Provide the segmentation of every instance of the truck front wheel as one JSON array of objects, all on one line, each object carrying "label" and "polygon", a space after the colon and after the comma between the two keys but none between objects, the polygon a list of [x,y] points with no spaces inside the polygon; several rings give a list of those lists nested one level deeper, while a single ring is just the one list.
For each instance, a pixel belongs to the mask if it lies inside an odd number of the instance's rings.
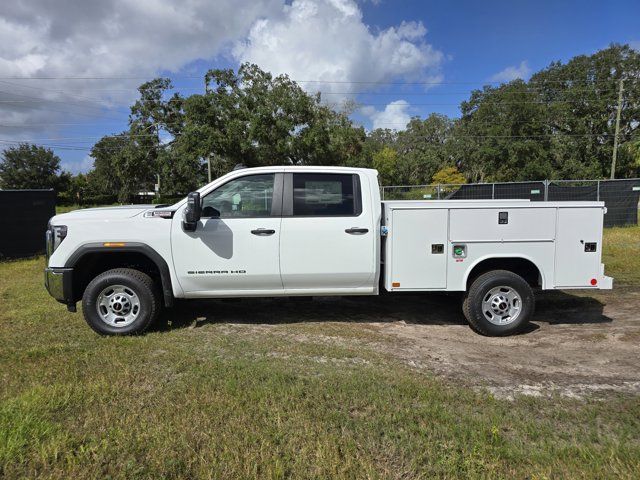
[{"label": "truck front wheel", "polygon": [[128,335],[142,333],[156,319],[161,307],[161,303],[157,289],[152,279],[146,274],[138,270],[126,268],[118,268],[104,272],[97,276],[89,283],[84,292],[82,301],[84,318],[93,330],[102,335]]},{"label": "truck front wheel", "polygon": [[520,276],[512,272],[504,270],[495,270],[483,274],[474,280],[463,302],[463,312],[471,327],[478,333],[488,336],[503,336],[513,334],[520,330],[526,325],[533,314],[535,306],[535,300],[533,291],[529,284]]}]

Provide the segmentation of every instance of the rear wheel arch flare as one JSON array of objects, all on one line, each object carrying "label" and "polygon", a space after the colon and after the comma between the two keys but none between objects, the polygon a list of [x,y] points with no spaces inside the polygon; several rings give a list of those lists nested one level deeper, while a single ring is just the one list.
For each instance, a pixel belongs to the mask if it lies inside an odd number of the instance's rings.
[{"label": "rear wheel arch flare", "polygon": [[497,257],[493,256],[480,259],[468,270],[465,279],[465,291],[469,289],[474,280],[484,273],[494,270],[505,270],[510,271],[524,278],[530,285],[542,287],[546,284],[543,272],[533,260],[527,257],[509,255],[511,256]]}]

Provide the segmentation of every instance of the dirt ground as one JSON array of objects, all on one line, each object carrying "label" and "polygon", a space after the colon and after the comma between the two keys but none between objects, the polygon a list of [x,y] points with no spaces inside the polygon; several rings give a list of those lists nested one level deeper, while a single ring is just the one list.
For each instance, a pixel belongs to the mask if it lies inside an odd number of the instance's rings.
[{"label": "dirt ground", "polygon": [[[516,393],[536,396],[557,395],[580,398],[615,392],[640,395],[640,288],[619,286],[609,292],[543,292],[538,294],[535,317],[527,330],[518,335],[502,338],[490,338],[477,335],[465,323],[460,310],[460,300],[455,294],[385,295],[378,297],[319,298],[299,300],[259,300],[184,302],[169,314],[173,321],[192,328],[209,323],[223,323],[231,329],[229,333],[266,333],[286,336],[292,341],[357,345],[383,352],[413,368],[429,372],[478,389],[486,388],[499,398],[512,398]],[[341,335],[340,325],[362,328],[363,336]],[[302,325],[312,323],[321,327],[310,330],[283,329],[282,324]],[[376,334],[369,338],[365,332]]]}]

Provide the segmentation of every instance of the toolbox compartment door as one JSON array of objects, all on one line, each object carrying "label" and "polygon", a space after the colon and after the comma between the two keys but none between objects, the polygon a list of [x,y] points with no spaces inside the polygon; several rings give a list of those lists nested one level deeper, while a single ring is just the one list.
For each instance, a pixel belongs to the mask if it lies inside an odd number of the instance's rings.
[{"label": "toolbox compartment door", "polygon": [[598,286],[591,284],[591,279],[599,279],[601,258],[603,217],[601,208],[558,208],[558,228],[556,244],[555,267],[555,286],[560,288],[567,287],[593,288]]},{"label": "toolbox compartment door", "polygon": [[389,239],[392,243],[391,251],[390,276],[391,290],[436,289],[445,289],[448,251],[447,233],[448,227],[448,209],[398,209],[393,211],[392,229]]},{"label": "toolbox compartment door", "polygon": [[479,242],[514,241],[552,241],[555,236],[556,213],[554,208],[534,207],[527,206],[526,208],[501,207],[487,208],[451,208],[450,237],[452,242],[468,242],[475,241]]}]

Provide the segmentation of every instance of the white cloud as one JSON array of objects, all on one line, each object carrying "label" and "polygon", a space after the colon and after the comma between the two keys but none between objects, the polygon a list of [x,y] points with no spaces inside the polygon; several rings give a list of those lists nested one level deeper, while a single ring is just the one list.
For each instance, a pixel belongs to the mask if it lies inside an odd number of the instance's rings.
[{"label": "white cloud", "polygon": [[[25,126],[24,130],[1,131],[3,137],[21,138],[30,132],[29,126],[37,122],[70,121],[96,121],[107,116],[111,107],[124,108],[135,94],[135,86],[165,70],[175,72],[198,59],[212,59],[235,41],[245,36],[257,18],[280,13],[284,0],[190,0],[178,3],[171,0],[102,0],[98,2],[83,0],[31,0],[27,2],[0,1],[0,73],[4,77],[106,77],[106,80],[8,80],[0,82],[0,112],[3,122]],[[37,98],[50,100],[45,103],[33,101]],[[129,80],[112,77],[137,77]]]},{"label": "white cloud", "polygon": [[[372,87],[371,83],[348,83],[353,82],[384,82],[396,79],[424,80],[438,75],[445,55],[425,42],[427,30],[421,22],[404,22],[397,26],[380,31],[374,31],[363,22],[362,13],[357,3],[352,0],[293,0],[292,4],[283,6],[279,16],[260,19],[254,23],[246,40],[237,43],[233,51],[234,57],[240,62],[252,62],[275,74],[288,74],[293,80],[313,80],[318,83],[302,83],[308,91],[328,91],[335,95],[328,97],[329,101],[342,98],[340,94],[356,92]],[[338,81],[344,83],[327,83],[330,81]]]},{"label": "white cloud", "polygon": [[67,171],[73,174],[75,174],[89,171],[93,165],[93,159],[87,154],[82,159],[76,160],[71,161],[67,159],[64,163],[63,170]]},{"label": "white cloud", "polygon": [[35,75],[98,75],[149,74],[161,69],[175,71],[196,58],[210,58],[218,53],[223,43],[243,36],[257,18],[277,11],[281,8],[282,0],[192,0],[178,4],[170,0],[103,0],[99,2],[88,2],[84,0],[33,0],[28,2],[4,2],[0,9],[0,68],[4,75],[30,76]]},{"label": "white cloud", "polygon": [[[442,80],[441,67],[446,55],[426,42],[427,30],[421,22],[406,22],[381,30],[365,25],[359,4],[354,0],[190,0],[178,3],[172,0],[102,0],[98,2],[83,0],[31,0],[27,2],[0,1],[0,77],[0,123],[10,126],[0,128],[0,138],[24,141],[59,137],[61,129],[86,131],[87,124],[109,123],[103,133],[116,133],[126,127],[123,121],[139,84],[163,72],[188,72],[197,60],[211,60],[226,52],[239,62],[251,61],[276,74],[285,73],[295,80],[320,80],[320,83],[303,83],[307,90],[334,93],[324,98],[336,102],[352,96],[356,92],[384,87],[375,83],[401,80],[435,82]],[[372,110],[369,115],[373,122],[402,123],[408,121],[407,106],[398,101],[390,104],[382,111]],[[28,80],[6,79],[13,77],[57,77],[49,80]],[[82,169],[88,165],[84,159],[67,168]],[[101,80],[65,79],[59,77],[97,77]],[[81,146],[90,147],[94,140],[87,140]],[[331,80],[345,83],[322,83]],[[54,125],[64,123],[78,127]]]},{"label": "white cloud", "polygon": [[371,121],[373,130],[379,128],[397,130],[404,130],[412,117],[408,112],[410,106],[408,102],[404,100],[396,100],[386,105],[384,110],[380,111],[371,106],[366,106],[361,108],[361,113],[368,117]]},{"label": "white cloud", "polygon": [[499,72],[493,75],[490,79],[491,81],[502,82],[508,82],[517,79],[525,79],[531,74],[531,70],[526,60],[523,60],[519,65],[515,66],[510,66]]}]

